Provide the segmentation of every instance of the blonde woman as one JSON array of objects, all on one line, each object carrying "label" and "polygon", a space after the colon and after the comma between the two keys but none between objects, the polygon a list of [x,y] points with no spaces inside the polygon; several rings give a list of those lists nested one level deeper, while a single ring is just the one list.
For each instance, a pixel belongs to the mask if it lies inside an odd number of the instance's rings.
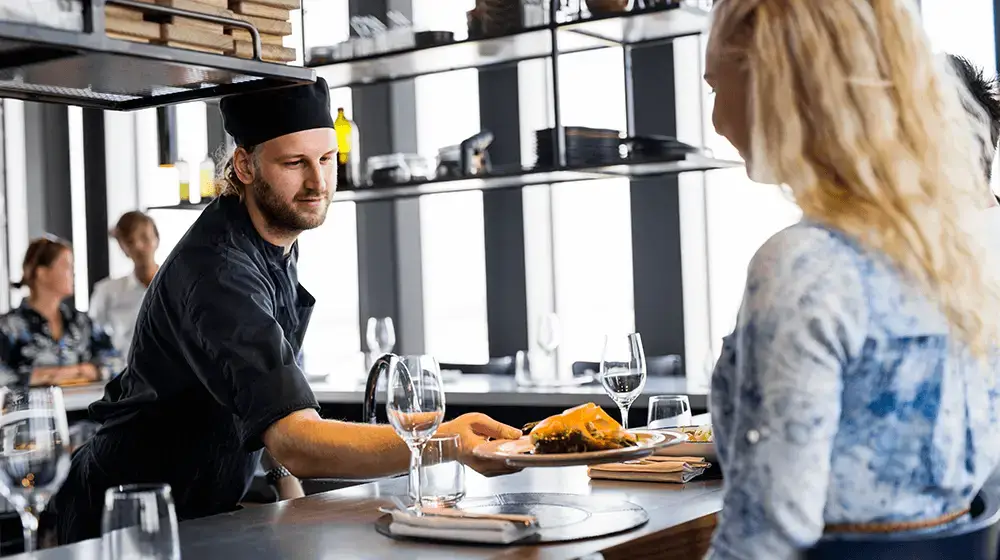
[{"label": "blonde woman", "polygon": [[724,506],[708,557],[779,560],[794,557],[828,532],[933,529],[964,521],[971,500],[1000,461],[997,375],[992,368],[1000,305],[994,266],[976,240],[975,231],[987,191],[977,144],[960,96],[964,90],[942,59],[933,57],[916,15],[904,0],[839,0],[832,2],[773,0],[722,0],[716,3],[705,76],[715,95],[714,124],[743,154],[752,178],[785,186],[803,211],[804,221],[773,236],[752,259],[736,330],[727,338],[712,380],[712,419],[725,483]]}]

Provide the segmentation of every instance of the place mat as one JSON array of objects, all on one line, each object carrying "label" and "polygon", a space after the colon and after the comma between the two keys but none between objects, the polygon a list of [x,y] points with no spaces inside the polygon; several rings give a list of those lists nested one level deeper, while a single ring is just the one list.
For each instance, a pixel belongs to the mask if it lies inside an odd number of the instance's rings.
[{"label": "place mat", "polygon": [[[459,509],[476,513],[510,514],[531,515],[537,520],[538,532],[515,543],[519,544],[563,542],[601,537],[630,530],[643,525],[648,521],[648,514],[639,505],[620,499],[597,495],[587,495],[544,493],[510,493],[484,498],[470,498],[460,502]],[[385,514],[376,522],[375,527],[379,533],[394,539],[410,539],[415,538],[392,534],[390,527],[393,516]],[[438,539],[420,538],[437,542],[452,542]]]}]

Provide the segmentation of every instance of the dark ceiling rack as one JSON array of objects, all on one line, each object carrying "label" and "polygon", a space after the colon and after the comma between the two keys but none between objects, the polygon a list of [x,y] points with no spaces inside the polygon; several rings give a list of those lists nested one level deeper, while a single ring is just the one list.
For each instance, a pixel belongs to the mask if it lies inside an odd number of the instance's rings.
[{"label": "dark ceiling rack", "polygon": [[[92,108],[128,111],[307,83],[315,81],[315,72],[310,69],[260,61],[260,36],[253,26],[241,21],[129,0],[83,0],[83,31],[68,31],[21,23],[0,22],[0,97],[73,105]],[[178,15],[246,29],[253,37],[255,60],[108,38],[105,34],[104,4],[113,4],[161,14]]]}]

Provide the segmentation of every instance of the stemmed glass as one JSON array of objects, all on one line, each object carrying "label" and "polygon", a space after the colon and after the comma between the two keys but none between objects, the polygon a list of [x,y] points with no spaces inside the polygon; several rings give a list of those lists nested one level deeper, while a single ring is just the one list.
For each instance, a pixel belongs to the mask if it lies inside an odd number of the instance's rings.
[{"label": "stemmed glass", "polygon": [[421,512],[421,495],[420,470],[423,448],[439,427],[445,414],[445,398],[439,364],[432,356],[414,356],[394,357],[390,359],[386,409],[389,422],[411,451],[411,459],[409,475],[410,490],[414,498],[413,510],[418,516]]},{"label": "stemmed glass", "polygon": [[37,549],[37,533],[39,517],[68,474],[70,466],[70,451],[71,443],[61,389],[54,387],[27,389],[29,388],[0,388],[0,492],[18,512],[22,522],[26,553]]},{"label": "stemmed glass", "polygon": [[628,412],[631,405],[642,392],[646,378],[646,362],[640,335],[636,332],[625,336],[606,336],[600,367],[599,379],[606,392],[618,406],[622,417],[622,427],[628,429]]},{"label": "stemmed glass", "polygon": [[546,356],[549,356],[557,350],[561,342],[561,326],[558,315],[554,313],[546,313],[539,318],[537,340],[539,346]]},{"label": "stemmed glass", "polygon": [[367,324],[366,339],[369,351],[376,357],[391,352],[396,342],[396,337],[393,322],[391,317],[376,318],[377,317],[370,317]]}]

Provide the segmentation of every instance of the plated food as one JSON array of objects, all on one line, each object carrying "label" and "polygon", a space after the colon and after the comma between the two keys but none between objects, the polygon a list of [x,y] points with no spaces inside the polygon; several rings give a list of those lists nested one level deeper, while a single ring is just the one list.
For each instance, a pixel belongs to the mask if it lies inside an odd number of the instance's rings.
[{"label": "plated food", "polygon": [[717,461],[717,454],[714,443],[714,437],[711,424],[700,426],[687,426],[668,429],[670,431],[683,433],[688,437],[687,441],[671,447],[657,451],[655,455],[666,456],[685,456],[702,457],[706,460],[712,462]]},{"label": "plated food", "polygon": [[642,458],[650,455],[657,449],[685,441],[687,436],[679,432],[661,432],[649,430],[626,430],[593,402],[570,409],[541,421],[527,425],[523,429],[524,436],[516,440],[498,440],[481,445],[474,450],[474,454],[485,459],[501,460],[511,467],[546,467],[600,464]]},{"label": "plated food", "polygon": [[600,407],[593,403],[588,403],[570,409],[541,421],[527,425],[522,429],[529,437],[536,453],[576,453],[633,447],[637,446],[637,437],[629,433]]}]

